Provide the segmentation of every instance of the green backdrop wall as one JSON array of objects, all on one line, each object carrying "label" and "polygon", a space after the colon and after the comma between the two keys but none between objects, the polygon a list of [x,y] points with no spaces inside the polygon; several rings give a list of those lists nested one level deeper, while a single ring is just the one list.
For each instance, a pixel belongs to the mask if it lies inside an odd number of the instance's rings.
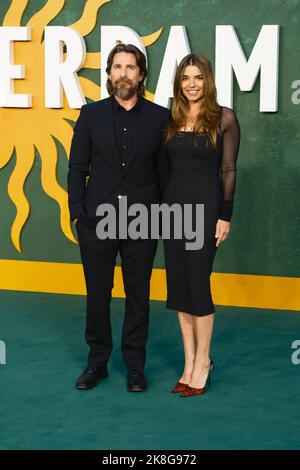
[{"label": "green backdrop wall", "polygon": [[[149,68],[148,89],[154,93],[169,32],[171,25],[185,25],[192,51],[205,53],[214,64],[215,36],[215,25],[234,25],[245,54],[248,59],[263,24],[280,24],[279,104],[277,113],[259,113],[259,75],[252,92],[241,92],[235,82],[234,87],[234,107],[240,122],[242,139],[238,161],[237,186],[231,236],[218,253],[213,271],[298,277],[300,269],[299,222],[300,179],[300,147],[299,118],[300,104],[293,104],[291,99],[293,82],[300,79],[300,49],[299,42],[300,20],[300,1],[294,0],[287,1],[255,0],[249,1],[229,0],[190,0],[162,1],[113,0],[100,8],[96,29],[85,38],[88,51],[99,51],[100,25],[122,25],[131,27],[141,36],[150,34],[163,26],[163,31],[158,41],[147,49]],[[1,259],[45,261],[80,263],[79,248],[64,236],[59,225],[59,206],[44,193],[40,183],[41,161],[37,152],[34,165],[26,181],[25,192],[31,205],[31,212],[22,233],[22,253],[18,253],[12,243],[10,233],[16,210],[8,195],[7,188],[9,177],[15,165],[15,155],[0,172],[0,255]],[[66,26],[76,21],[81,15],[86,2],[82,0],[67,0],[62,11],[50,24]],[[68,164],[68,158],[58,141],[59,158],[57,173],[58,180],[65,189]],[[22,26],[45,4],[46,0],[30,0],[22,18]],[[0,25],[10,5],[11,0],[0,0]],[[99,85],[100,79],[98,71],[79,71]],[[160,244],[154,267],[163,267],[163,252]],[[0,109],[0,113],[5,113],[5,109]]]}]

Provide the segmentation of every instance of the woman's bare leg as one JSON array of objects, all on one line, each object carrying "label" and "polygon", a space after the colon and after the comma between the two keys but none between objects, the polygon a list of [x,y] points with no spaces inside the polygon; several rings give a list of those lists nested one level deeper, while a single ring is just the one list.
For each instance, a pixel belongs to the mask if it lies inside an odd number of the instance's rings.
[{"label": "woman's bare leg", "polygon": [[178,317],[182,335],[184,348],[185,360],[185,366],[180,382],[185,383],[189,383],[192,376],[193,367],[196,354],[196,348],[195,325],[195,317],[187,313],[178,312]]},{"label": "woman's bare leg", "polygon": [[207,377],[209,372],[210,358],[209,359],[210,351],[210,347],[212,335],[214,319],[214,314],[208,314],[210,315],[200,316],[202,317],[194,316],[194,321],[196,337],[197,346],[194,364],[193,371],[191,378],[189,382],[189,386],[195,388],[203,388],[205,385]]}]

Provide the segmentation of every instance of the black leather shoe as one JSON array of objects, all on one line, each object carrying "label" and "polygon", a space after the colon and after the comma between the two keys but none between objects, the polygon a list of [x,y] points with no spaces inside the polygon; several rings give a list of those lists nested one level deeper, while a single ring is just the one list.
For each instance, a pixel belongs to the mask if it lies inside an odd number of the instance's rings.
[{"label": "black leather shoe", "polygon": [[78,390],[85,390],[90,389],[96,386],[98,383],[100,379],[104,379],[108,377],[108,373],[107,366],[102,366],[104,367],[94,368],[87,367],[80,377],[78,379],[75,386]]},{"label": "black leather shoe", "polygon": [[143,373],[139,371],[134,369],[130,369],[129,371],[128,369],[127,382],[127,387],[128,391],[133,392],[142,392],[146,390],[147,386],[147,382],[146,378]]}]

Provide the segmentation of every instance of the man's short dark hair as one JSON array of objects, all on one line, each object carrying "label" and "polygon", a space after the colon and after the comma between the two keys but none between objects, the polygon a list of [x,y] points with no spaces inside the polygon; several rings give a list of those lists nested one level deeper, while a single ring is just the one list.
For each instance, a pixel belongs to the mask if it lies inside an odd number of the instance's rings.
[{"label": "man's short dark hair", "polygon": [[[140,82],[137,91],[137,96],[144,96],[145,92],[145,87],[144,83],[147,76],[146,58],[142,51],[135,46],[131,44],[124,44],[122,43],[115,46],[110,52],[107,61],[107,65],[106,70],[107,74],[110,74],[113,61],[115,54],[121,52],[130,53],[135,56],[137,65],[140,69],[140,73],[143,74],[143,78]],[[106,84],[109,95],[113,95],[113,88],[110,80],[108,79]]]}]

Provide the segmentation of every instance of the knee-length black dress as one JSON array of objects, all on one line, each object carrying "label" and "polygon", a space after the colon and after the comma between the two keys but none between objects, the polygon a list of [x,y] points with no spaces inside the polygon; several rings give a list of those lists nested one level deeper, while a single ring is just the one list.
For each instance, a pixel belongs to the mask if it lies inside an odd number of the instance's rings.
[{"label": "knee-length black dress", "polygon": [[164,239],[165,260],[167,283],[167,308],[199,316],[204,316],[215,312],[211,294],[210,277],[217,248],[215,235],[218,218],[230,222],[232,213],[236,174],[236,161],[239,147],[240,133],[238,121],[234,111],[229,108],[222,107],[221,133],[218,137],[216,150],[213,147],[207,135],[197,135],[191,132],[181,132],[169,141],[166,146],[169,163],[169,172],[163,197],[163,202],[171,205],[175,203],[180,204],[183,213],[185,204],[189,204],[192,209],[194,224],[196,220],[195,212],[197,204],[204,204],[204,243],[201,249],[194,250],[186,249],[187,238],[176,239],[171,235],[171,239]]}]

